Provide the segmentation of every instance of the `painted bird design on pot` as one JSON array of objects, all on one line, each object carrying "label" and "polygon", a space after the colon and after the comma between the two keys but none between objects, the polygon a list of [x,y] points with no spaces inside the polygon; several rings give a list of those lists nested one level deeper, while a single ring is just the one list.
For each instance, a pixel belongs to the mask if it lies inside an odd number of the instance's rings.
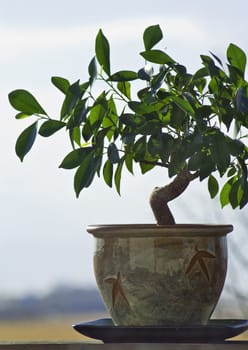
[{"label": "painted bird design on pot", "polygon": [[205,263],[204,259],[213,259],[217,257],[213,254],[205,250],[200,250],[196,245],[195,247],[196,253],[192,258],[185,272],[187,276],[190,272],[191,272],[195,265],[199,264],[201,270],[204,275],[207,279],[209,282],[210,280],[210,278],[208,268],[206,262]]},{"label": "painted bird design on pot", "polygon": [[129,307],[129,303],[127,297],[126,297],[122,287],[121,284],[121,280],[120,271],[119,273],[118,271],[117,276],[112,277],[108,277],[104,279],[104,283],[105,282],[109,284],[112,284],[112,304],[113,308],[115,306],[118,299],[121,298]]}]

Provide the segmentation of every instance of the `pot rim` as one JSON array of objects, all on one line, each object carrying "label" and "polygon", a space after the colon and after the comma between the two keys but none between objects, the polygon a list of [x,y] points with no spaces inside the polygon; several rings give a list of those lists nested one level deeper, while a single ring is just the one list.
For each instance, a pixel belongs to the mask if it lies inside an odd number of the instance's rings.
[{"label": "pot rim", "polygon": [[168,225],[146,224],[97,224],[95,225],[88,225],[86,229],[88,233],[92,234],[95,238],[119,238],[142,237],[190,237],[199,236],[203,237],[214,236],[225,236],[233,230],[233,225],[200,224],[182,224]]}]

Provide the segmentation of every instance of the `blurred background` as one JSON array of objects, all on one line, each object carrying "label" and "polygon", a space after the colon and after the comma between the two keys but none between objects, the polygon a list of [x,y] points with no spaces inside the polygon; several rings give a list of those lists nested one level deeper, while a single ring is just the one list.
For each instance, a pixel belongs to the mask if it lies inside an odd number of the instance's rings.
[{"label": "blurred background", "polygon": [[[97,179],[92,187],[82,192],[77,200],[73,190],[73,171],[58,169],[60,162],[70,150],[70,144],[65,142],[63,132],[59,133],[52,139],[39,139],[22,165],[14,152],[16,138],[30,121],[16,121],[15,112],[9,105],[7,96],[10,91],[21,88],[31,91],[51,116],[58,116],[62,95],[50,82],[50,76],[62,76],[73,82],[79,79],[83,82],[88,76],[87,67],[94,53],[94,39],[100,27],[111,44],[111,63],[113,71],[132,67],[136,71],[145,64],[138,53],[143,50],[142,35],[145,27],[159,23],[165,34],[163,44],[170,56],[189,67],[192,73],[201,65],[200,56],[211,51],[225,61],[225,52],[229,43],[235,43],[248,53],[248,42],[246,29],[248,5],[244,0],[219,2],[212,0],[190,0],[186,2],[159,0],[126,1],[121,4],[115,1],[47,0],[38,1],[24,0],[2,0],[0,14],[0,112],[2,124],[0,128],[1,169],[0,192],[1,196],[0,207],[0,340],[21,339],[33,337],[37,339],[46,337],[38,331],[42,328],[38,323],[35,331],[30,331],[35,321],[47,320],[53,337],[62,338],[61,326],[63,320],[71,338],[78,337],[71,329],[70,324],[104,314],[104,309],[96,289],[92,265],[94,241],[86,231],[87,224],[114,223],[149,223],[154,221],[148,203],[148,198],[153,187],[165,184],[168,178],[162,170],[156,170],[141,177],[137,169],[135,176],[126,174],[122,181],[121,196]],[[230,223],[234,225],[234,233],[229,236],[229,267],[226,285],[217,310],[218,317],[248,318],[248,306],[247,209],[233,211],[229,208],[221,209],[218,200],[210,200],[206,186],[194,182],[185,194],[171,205],[178,223]],[[25,329],[13,329],[14,320],[23,324]],[[23,318],[32,322],[25,325]],[[11,324],[12,328],[8,331],[6,327]]]}]

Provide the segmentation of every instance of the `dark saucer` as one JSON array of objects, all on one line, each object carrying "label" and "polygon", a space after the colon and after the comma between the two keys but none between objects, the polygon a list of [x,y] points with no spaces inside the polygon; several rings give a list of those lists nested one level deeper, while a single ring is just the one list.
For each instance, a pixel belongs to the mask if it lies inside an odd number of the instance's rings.
[{"label": "dark saucer", "polygon": [[210,320],[206,326],[180,326],[176,327],[160,326],[115,326],[111,319],[100,319],[89,322],[72,325],[74,329],[85,336],[103,341],[105,343],[183,343],[205,343],[222,342],[227,339],[239,335],[248,329],[248,320],[232,319],[216,319]]}]

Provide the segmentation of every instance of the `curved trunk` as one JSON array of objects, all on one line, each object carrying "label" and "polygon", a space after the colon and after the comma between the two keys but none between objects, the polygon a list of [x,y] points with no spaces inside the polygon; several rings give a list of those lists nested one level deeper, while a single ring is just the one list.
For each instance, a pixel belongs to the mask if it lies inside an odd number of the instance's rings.
[{"label": "curved trunk", "polygon": [[161,187],[155,187],[151,195],[150,200],[150,204],[158,225],[171,225],[175,224],[174,218],[168,206],[168,202],[174,199],[184,192],[187,187],[191,181],[198,177],[200,175],[197,173],[192,174],[187,170],[182,170],[171,183],[165,186]]}]

